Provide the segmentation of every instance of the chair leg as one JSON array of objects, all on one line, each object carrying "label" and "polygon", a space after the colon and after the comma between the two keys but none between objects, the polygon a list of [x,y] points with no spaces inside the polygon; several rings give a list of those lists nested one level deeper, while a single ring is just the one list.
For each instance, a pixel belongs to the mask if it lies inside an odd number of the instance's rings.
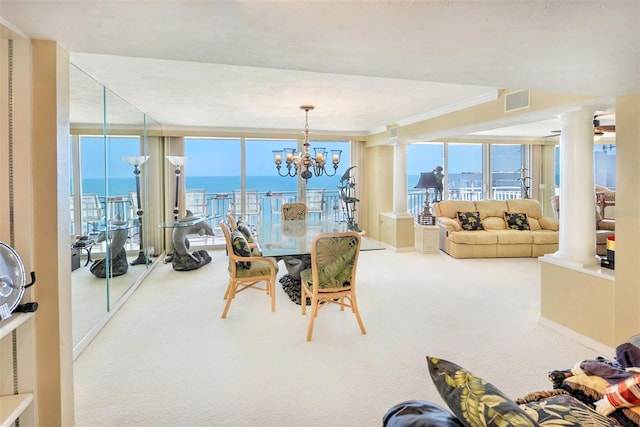
[{"label": "chair leg", "polygon": [[306,290],[305,286],[301,283],[301,311],[302,315],[306,315],[306,296],[307,298]]},{"label": "chair leg", "polygon": [[236,291],[236,284],[233,282],[229,282],[229,284],[227,290],[225,294],[227,300],[221,317],[225,319],[227,314],[232,300],[234,299]]},{"label": "chair leg", "polygon": [[351,294],[351,304],[352,310],[355,315],[362,334],[366,334],[366,330],[364,326],[363,322],[360,316],[359,310],[358,308],[355,294]]},{"label": "chair leg", "polygon": [[309,317],[309,322],[307,334],[307,341],[311,341],[312,340],[312,336],[314,324],[315,317],[317,316],[318,308],[318,301],[317,299],[312,297],[311,304],[311,311]]},{"label": "chair leg", "polygon": [[275,313],[275,279],[274,279],[267,281],[268,291],[269,296],[270,294],[271,300],[271,311]]}]

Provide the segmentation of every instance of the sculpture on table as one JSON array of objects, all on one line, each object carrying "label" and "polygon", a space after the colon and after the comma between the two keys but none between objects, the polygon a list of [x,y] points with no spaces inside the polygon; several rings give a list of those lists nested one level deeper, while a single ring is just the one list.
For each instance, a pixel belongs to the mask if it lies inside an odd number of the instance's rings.
[{"label": "sculpture on table", "polygon": [[529,198],[529,193],[530,187],[531,177],[527,176],[527,170],[523,165],[521,169],[516,172],[520,172],[520,178],[517,180],[521,182],[522,190],[522,196],[525,200]]},{"label": "sculpture on table", "polygon": [[363,231],[359,227],[355,220],[356,205],[359,201],[359,199],[355,197],[355,177],[351,174],[351,170],[356,167],[351,165],[345,172],[341,178],[340,183],[337,187],[340,189],[340,198],[344,206],[348,229],[354,231],[359,232]]},{"label": "sculpture on table", "polygon": [[[126,252],[124,246],[128,237],[128,229],[127,222],[116,217],[111,223],[107,231],[109,238],[106,253],[110,256],[94,261],[90,267],[91,273],[100,278],[115,277],[125,274],[128,270],[129,265]],[[101,232],[96,241],[97,244],[105,240],[105,232]]]},{"label": "sculpture on table", "polygon": [[443,200],[444,179],[443,166],[437,166],[433,171],[436,181],[435,194],[434,198],[434,202],[439,202]]},{"label": "sculpture on table", "polygon": [[[186,236],[194,234],[214,236],[214,232],[207,222],[205,218],[194,216],[191,211],[187,210],[185,217],[178,219],[177,226],[173,230],[173,249],[172,266],[175,271],[188,271],[197,269],[211,262],[211,258],[206,250],[199,250],[189,253],[189,242]],[[186,223],[196,221],[194,224],[181,227],[179,223]]]}]

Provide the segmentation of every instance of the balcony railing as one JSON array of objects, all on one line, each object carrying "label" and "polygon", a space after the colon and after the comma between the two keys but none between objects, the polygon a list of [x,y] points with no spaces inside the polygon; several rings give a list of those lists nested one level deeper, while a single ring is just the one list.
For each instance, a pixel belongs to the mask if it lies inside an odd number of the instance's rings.
[{"label": "balcony railing", "polygon": [[[249,222],[268,223],[281,220],[280,208],[283,202],[297,201],[297,191],[284,191],[282,192],[258,192],[258,203],[259,209],[257,214],[248,215]],[[206,193],[206,213],[210,218],[210,225],[214,230],[218,229],[218,222],[226,217],[233,203],[232,192],[227,193]],[[310,214],[310,221],[319,218],[330,218],[337,222],[346,221],[346,213],[340,199],[339,190],[325,190],[324,197],[323,211]],[[116,215],[134,225],[136,218],[130,203],[129,196],[113,196],[107,200],[103,197],[99,198],[105,213],[113,219]],[[447,200],[482,200],[482,192],[480,187],[461,187],[448,189]],[[413,189],[408,191],[408,212],[415,216],[423,211],[426,191]],[[493,199],[502,200],[521,198],[521,191],[519,187],[492,187],[491,194]],[[193,246],[216,244],[224,244],[221,233],[216,233],[221,238],[195,237],[192,242]],[[91,230],[91,225],[83,222],[83,231]],[[132,241],[136,236],[137,228],[132,227],[131,232]],[[185,207],[190,210],[190,205]]]}]

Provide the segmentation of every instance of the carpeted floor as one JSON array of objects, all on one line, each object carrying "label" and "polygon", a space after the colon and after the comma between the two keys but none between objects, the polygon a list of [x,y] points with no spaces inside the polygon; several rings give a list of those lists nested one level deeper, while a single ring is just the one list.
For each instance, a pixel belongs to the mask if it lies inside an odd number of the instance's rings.
[{"label": "carpeted floor", "polygon": [[269,300],[264,293],[249,291],[239,294],[231,306],[227,319],[220,318],[227,279],[225,251],[211,251],[212,263],[192,272],[175,272],[170,265],[159,265],[75,363],[76,426],[380,426],[382,416],[391,405],[407,399],[424,399],[443,404],[429,377],[425,357],[431,355],[454,361],[487,380],[515,399],[530,392],[552,389],[545,375],[550,370],[569,367],[579,360],[594,357],[596,352],[539,324],[540,292],[540,265],[536,259],[456,260],[444,254],[397,253],[388,251],[361,252],[357,279],[359,306],[368,335],[360,334],[354,315],[333,305],[320,310],[312,342],[305,341],[308,318],[301,315],[299,306],[290,301],[278,283],[276,312],[271,314]]}]

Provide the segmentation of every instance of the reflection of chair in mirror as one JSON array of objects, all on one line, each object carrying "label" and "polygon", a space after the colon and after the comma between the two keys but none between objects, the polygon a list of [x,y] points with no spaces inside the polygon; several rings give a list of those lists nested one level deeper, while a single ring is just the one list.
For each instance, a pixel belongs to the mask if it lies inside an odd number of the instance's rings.
[{"label": "reflection of chair in mirror", "polygon": [[[271,300],[271,311],[275,312],[275,287],[276,277],[278,270],[277,262],[273,258],[251,255],[251,250],[242,233],[238,229],[231,232],[225,222],[221,221],[220,226],[224,234],[229,262],[229,281],[224,296],[226,303],[221,317],[225,319],[231,303],[237,294],[247,289],[264,290]],[[265,287],[255,286],[265,281]]]},{"label": "reflection of chair in mirror", "polygon": [[306,194],[306,200],[307,210],[308,214],[317,213],[321,220],[325,211],[324,189],[307,189]]},{"label": "reflection of chair in mirror", "polygon": [[290,203],[283,203],[281,207],[282,220],[307,220],[307,207],[305,203],[299,202],[292,202]]},{"label": "reflection of chair in mirror", "polygon": [[[82,194],[81,203],[82,221],[87,224],[87,234],[96,234],[99,230],[99,223],[104,219],[102,207],[97,194],[90,193]],[[91,224],[91,230],[89,230],[89,224]]]},{"label": "reflection of chair in mirror", "polygon": [[[260,207],[260,202],[258,194],[258,190],[246,190],[245,193],[246,197],[245,202],[245,209],[244,213],[247,217],[251,216],[260,215],[261,210]],[[242,208],[242,192],[239,190],[234,190],[232,194],[233,198],[232,202],[230,205],[230,211],[233,215],[238,216],[243,215]]]},{"label": "reflection of chair in mirror", "polygon": [[357,262],[361,243],[361,238],[358,233],[350,231],[341,233],[326,233],[317,235],[314,239],[311,246],[311,268],[301,272],[301,299],[302,315],[306,314],[306,297],[311,298],[311,310],[307,335],[307,341],[311,341],[315,319],[318,313],[319,308],[334,304],[339,305],[342,312],[345,307],[350,308],[355,315],[362,334],[367,334],[358,309],[355,290]]}]

